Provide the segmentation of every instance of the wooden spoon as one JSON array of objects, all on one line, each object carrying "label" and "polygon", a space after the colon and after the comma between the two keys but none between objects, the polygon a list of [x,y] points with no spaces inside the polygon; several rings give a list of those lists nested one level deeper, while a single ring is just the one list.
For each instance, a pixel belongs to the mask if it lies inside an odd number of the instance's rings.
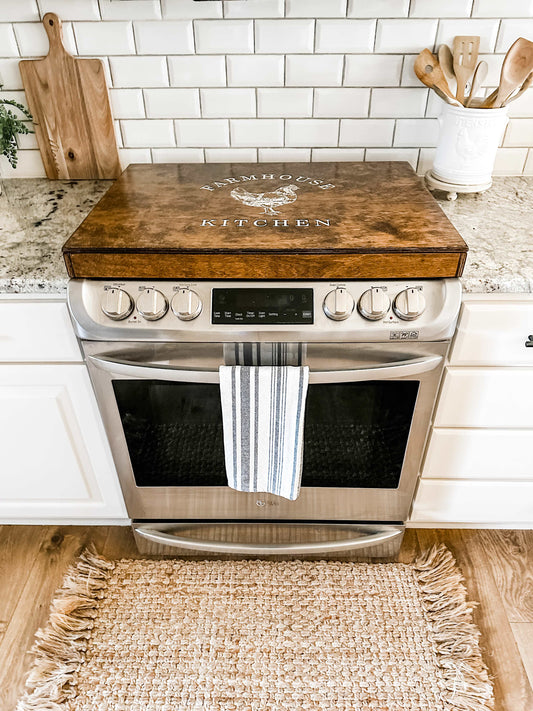
[{"label": "wooden spoon", "polygon": [[431,53],[429,49],[425,49],[420,52],[415,61],[414,67],[415,73],[422,83],[435,90],[437,94],[447,102],[457,106],[461,105],[455,98],[451,92],[437,58]]},{"label": "wooden spoon", "polygon": [[468,97],[465,102],[465,106],[470,108],[471,103],[482,84],[486,78],[488,71],[488,64],[484,61],[480,61],[477,66],[472,79],[472,82],[469,96]]},{"label": "wooden spoon", "polygon": [[465,89],[467,82],[471,79],[477,64],[480,40],[480,36],[455,36],[453,46],[453,67],[455,75],[457,79],[457,89],[456,96],[459,101],[464,104]]},{"label": "wooden spoon", "polygon": [[448,45],[444,44],[439,46],[438,53],[438,60],[447,81],[449,88],[453,94],[456,90],[457,83],[453,68],[453,55]]},{"label": "wooden spoon", "polygon": [[496,97],[490,105],[490,108],[499,108],[518,86],[522,86],[533,69],[533,42],[523,38],[518,38],[509,49],[504,59],[501,71],[499,88]]}]

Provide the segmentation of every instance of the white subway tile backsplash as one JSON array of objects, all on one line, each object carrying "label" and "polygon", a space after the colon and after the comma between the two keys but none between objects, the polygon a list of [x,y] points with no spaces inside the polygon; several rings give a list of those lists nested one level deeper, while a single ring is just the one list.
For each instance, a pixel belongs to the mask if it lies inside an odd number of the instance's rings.
[{"label": "white subway tile backsplash", "polygon": [[49,12],[54,12],[64,21],[100,20],[100,13],[98,0],[37,0],[40,12],[42,17]]},{"label": "white subway tile backsplash", "polygon": [[222,2],[197,2],[194,0],[161,0],[162,12],[163,19],[185,19],[208,18],[222,18]]},{"label": "white subway tile backsplash", "polygon": [[229,2],[224,2],[224,17],[229,18],[261,18],[284,17],[284,10],[285,0],[253,0],[253,3],[246,0],[232,0]]},{"label": "white subway tile backsplash", "polygon": [[384,147],[391,146],[394,132],[394,119],[342,119],[340,126],[340,132],[339,145],[343,147],[354,146],[363,147]]},{"label": "white subway tile backsplash", "polygon": [[183,147],[220,147],[229,146],[229,128],[227,119],[190,119],[188,120],[176,120],[175,125],[178,146]]},{"label": "white subway tile backsplash", "polygon": [[124,170],[131,164],[138,164],[140,163],[147,164],[152,162],[152,156],[149,148],[119,148],[118,152],[122,169]]},{"label": "white subway tile backsplash", "polygon": [[507,17],[522,17],[524,18],[533,16],[533,4],[532,0],[505,0],[504,4],[499,0],[474,0],[472,15],[474,17],[485,17],[500,18],[503,13]]},{"label": "white subway tile backsplash", "polygon": [[348,17],[363,18],[363,17],[384,18],[407,17],[409,10],[409,0],[373,0],[370,2],[367,0],[350,0],[348,8]]},{"label": "white subway tile backsplash", "polygon": [[421,148],[420,151],[418,163],[416,171],[420,175],[425,175],[426,172],[432,168],[434,159],[436,152],[436,148]]},{"label": "white subway tile backsplash", "polygon": [[237,54],[250,53],[254,51],[253,20],[197,20],[194,25],[196,52],[202,54]]},{"label": "white subway tile backsplash", "polygon": [[533,149],[529,149],[528,154],[528,155],[524,169],[524,175],[533,175]]},{"label": "white subway tile backsplash", "polygon": [[419,53],[424,47],[433,48],[437,31],[438,21],[430,19],[413,19],[397,20],[392,19],[388,20],[378,20],[377,25],[375,51],[386,53]]},{"label": "white subway tile backsplash", "polygon": [[448,44],[452,49],[454,36],[475,35],[480,36],[480,46],[479,51],[482,53],[489,53],[494,51],[497,36],[499,27],[499,20],[487,19],[446,19],[440,21],[436,44],[437,46],[443,43]]},{"label": "white subway tile backsplash", "polygon": [[228,86],[243,86],[247,87],[262,86],[282,86],[284,79],[284,57],[277,55],[238,55],[227,57]]},{"label": "white subway tile backsplash", "polygon": [[23,89],[22,79],[19,68],[19,59],[11,58],[7,59],[0,59],[0,86],[2,86],[4,90],[16,90]]},{"label": "white subway tile backsplash", "polygon": [[393,146],[404,147],[433,147],[437,145],[439,130],[439,124],[437,119],[398,119],[396,122],[396,127]]},{"label": "white subway tile backsplash", "polygon": [[18,134],[16,137],[16,141],[17,145],[20,150],[31,150],[38,149],[38,145],[32,124],[28,121],[29,122],[24,122],[28,128],[31,132],[27,134]]},{"label": "white subway tile backsplash", "polygon": [[290,55],[286,57],[286,86],[340,86],[342,82],[344,59],[343,55]]},{"label": "white subway tile backsplash", "polygon": [[[49,41],[44,26],[40,23],[15,23],[13,27],[16,37],[21,57],[36,57],[47,56],[49,49]],[[77,52],[73,31],[71,23],[63,23],[63,43],[68,52],[75,55]],[[0,53],[4,53],[1,49]]]},{"label": "white subway tile backsplash", "polygon": [[414,65],[417,55],[405,55],[403,63],[401,81],[401,87],[420,87],[422,83],[415,74],[414,69]]},{"label": "white subway tile backsplash", "polygon": [[483,87],[496,86],[499,84],[502,64],[505,55],[485,54],[479,54],[479,61],[483,60],[483,61],[487,62],[488,68],[487,76],[482,85]]},{"label": "white subway tile backsplash", "polygon": [[422,88],[378,88],[372,90],[370,112],[370,117],[423,117],[426,105],[428,89]]},{"label": "white subway tile backsplash", "polygon": [[206,163],[239,163],[244,162],[255,163],[258,161],[257,148],[207,148],[205,152]]},{"label": "white subway tile backsplash", "polygon": [[175,139],[173,122],[170,120],[121,120],[121,126],[124,146],[133,148],[140,147],[166,147],[175,145]]},{"label": "white subway tile backsplash", "polygon": [[409,162],[415,171],[416,170],[418,161],[418,149],[392,148],[368,148],[365,152],[365,161],[400,161]]},{"label": "white subway tile backsplash", "polygon": [[0,155],[0,177],[5,178],[18,178],[22,177],[29,178],[45,178],[46,176],[42,159],[39,150],[22,150],[18,152],[18,161],[17,168],[13,169],[6,159]]},{"label": "white subway tile backsplash", "polygon": [[114,88],[145,87],[151,87],[168,86],[168,74],[166,61],[164,57],[130,56],[126,57],[110,57],[110,65]]},{"label": "white subway tile backsplash", "polygon": [[339,119],[286,119],[285,142],[286,146],[303,147],[330,147],[338,145]]},{"label": "white subway tile backsplash", "polygon": [[530,147],[533,142],[533,118],[514,118],[509,121],[504,141],[504,146],[508,147],[513,146]]},{"label": "white subway tile backsplash", "polygon": [[419,18],[427,18],[434,17],[439,18],[452,17],[456,18],[465,17],[470,17],[473,0],[448,0],[444,3],[433,0],[411,0],[410,11],[410,17]]},{"label": "white subway tile backsplash", "polygon": [[40,19],[39,11],[36,0],[16,0],[11,2],[8,0],[2,0],[0,13],[1,15],[0,20],[3,22],[22,22],[39,21]]},{"label": "white subway tile backsplash", "polygon": [[315,52],[320,53],[352,53],[372,51],[374,43],[375,29],[375,20],[317,20]]},{"label": "white subway tile backsplash", "polygon": [[170,82],[172,86],[195,87],[210,87],[225,86],[226,82],[226,71],[225,58],[221,56],[186,56],[184,57],[168,57],[168,61],[170,76]]},{"label": "white subway tile backsplash", "polygon": [[103,20],[125,20],[148,19],[161,19],[161,6],[159,0],[130,0],[127,2],[120,2],[116,0],[99,0],[101,15]]},{"label": "white subway tile backsplash", "polygon": [[261,88],[257,90],[258,112],[258,117],[300,117],[304,116],[308,117],[312,116],[313,106],[313,90],[310,88]]},{"label": "white subway tile backsplash", "polygon": [[277,147],[283,145],[284,123],[282,119],[234,119],[230,121],[231,145],[237,147]]},{"label": "white subway tile backsplash", "polygon": [[[533,117],[533,88],[531,88],[523,94],[520,98],[508,104],[508,115],[511,117],[521,117],[519,118]],[[530,143],[533,144],[533,137]]]},{"label": "white subway tile backsplash", "polygon": [[74,27],[75,38],[79,55],[85,56],[106,55],[124,55],[135,54],[135,46],[131,22],[108,22],[104,23],[86,22],[75,22]]},{"label": "white subway tile backsplash", "polygon": [[258,152],[258,158],[259,162],[310,162],[311,158],[311,149],[307,148],[260,148]]},{"label": "white subway tile backsplash", "polygon": [[12,25],[7,23],[0,23],[0,55],[3,57],[18,57],[19,53],[17,43]]},{"label": "white subway tile backsplash", "polygon": [[533,38],[533,18],[529,17],[528,19],[524,18],[519,20],[511,19],[503,19],[501,22],[501,28],[498,37],[496,48],[496,52],[507,52],[510,47],[518,37],[524,37],[530,40]]},{"label": "white subway tile backsplash", "polygon": [[347,0],[286,0],[286,17],[326,17],[330,18],[337,17],[346,17],[347,7]]},{"label": "white subway tile backsplash", "polygon": [[399,85],[403,59],[403,55],[373,55],[355,54],[357,55],[347,55],[345,72],[344,85],[355,86],[382,87]]},{"label": "white subway tile backsplash", "polygon": [[256,103],[255,90],[251,88],[213,88],[213,89],[200,89],[201,100],[202,116],[209,118],[230,117],[255,117],[256,113]]},{"label": "white subway tile backsplash", "polygon": [[528,148],[517,148],[506,147],[502,148],[499,148],[497,152],[494,166],[493,175],[502,175],[518,175],[522,173],[527,159],[528,152]]},{"label": "white subway tile backsplash", "polygon": [[152,151],[152,158],[154,163],[204,163],[204,150],[200,148],[154,148]]},{"label": "white subway tile backsplash", "polygon": [[364,149],[354,148],[312,148],[312,162],[328,162],[332,161],[337,162],[362,162],[364,159]]},{"label": "white subway tile backsplash", "polygon": [[113,117],[116,119],[132,119],[145,118],[145,112],[142,91],[139,89],[110,89],[110,98]]},{"label": "white subway tile backsplash", "polygon": [[144,99],[146,107],[146,115],[150,118],[200,118],[200,106],[199,93],[198,89],[190,88],[154,88],[154,89],[144,89]]},{"label": "white subway tile backsplash", "polygon": [[299,20],[291,19],[289,20],[255,20],[255,52],[260,53],[313,53],[315,20],[311,19]]},{"label": "white subway tile backsplash", "polygon": [[313,115],[317,117],[324,117],[353,118],[367,116],[370,96],[370,89],[362,88],[316,88],[315,93]]},{"label": "white subway tile backsplash", "polygon": [[430,90],[428,93],[428,100],[425,114],[426,118],[435,118],[439,116],[442,112],[444,105],[443,99],[440,99],[434,91]]},{"label": "white subway tile backsplash", "polygon": [[164,23],[144,22],[135,22],[134,26],[136,46],[138,54],[156,55],[160,54],[173,55],[194,54],[193,21],[165,21]]}]

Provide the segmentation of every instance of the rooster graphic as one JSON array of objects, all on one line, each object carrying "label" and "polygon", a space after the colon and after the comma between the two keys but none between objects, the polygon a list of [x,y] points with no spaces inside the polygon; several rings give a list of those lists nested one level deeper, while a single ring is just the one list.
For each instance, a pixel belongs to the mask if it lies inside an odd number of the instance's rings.
[{"label": "rooster graphic", "polygon": [[274,209],[293,202],[297,199],[296,191],[299,187],[291,184],[290,185],[282,186],[272,192],[254,193],[250,192],[240,187],[234,188],[230,193],[233,198],[240,201],[245,205],[251,207],[262,207],[264,210],[264,214],[273,215],[281,214]]}]

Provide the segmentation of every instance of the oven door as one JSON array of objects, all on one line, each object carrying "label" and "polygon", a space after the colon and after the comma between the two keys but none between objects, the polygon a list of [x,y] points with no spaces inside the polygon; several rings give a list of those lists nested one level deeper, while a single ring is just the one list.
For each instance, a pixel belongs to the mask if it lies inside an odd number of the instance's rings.
[{"label": "oven door", "polygon": [[129,514],[132,519],[165,521],[188,520],[255,520],[404,522],[408,515],[447,347],[447,342],[400,344],[310,344],[298,346],[310,371],[305,420],[302,486],[298,500],[291,501],[270,494],[237,492],[226,485],[218,370],[228,352],[223,344],[147,343],[113,343],[83,342],[85,354],[115,461]]}]

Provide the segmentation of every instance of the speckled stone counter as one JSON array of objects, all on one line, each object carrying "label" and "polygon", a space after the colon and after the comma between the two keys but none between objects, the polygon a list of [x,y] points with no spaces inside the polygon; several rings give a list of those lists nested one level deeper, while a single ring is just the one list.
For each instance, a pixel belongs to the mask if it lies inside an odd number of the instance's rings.
[{"label": "speckled stone counter", "polygon": [[[68,279],[61,254],[62,245],[109,187],[112,181],[49,181],[45,179],[13,179],[2,181],[2,193],[0,197],[0,293],[40,293],[65,294]],[[434,193],[440,205],[470,247],[462,282],[465,292],[475,293],[488,292],[533,293],[533,177],[513,177],[508,178],[495,178],[493,187],[484,194],[460,195],[455,202],[449,202],[443,193]]]}]

